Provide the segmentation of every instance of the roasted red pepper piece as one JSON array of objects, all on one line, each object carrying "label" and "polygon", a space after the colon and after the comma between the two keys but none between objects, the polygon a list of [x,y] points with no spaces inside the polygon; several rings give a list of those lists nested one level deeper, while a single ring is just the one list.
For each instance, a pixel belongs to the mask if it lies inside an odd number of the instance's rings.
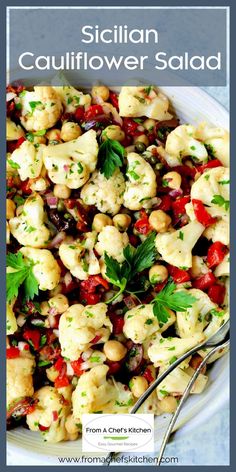
[{"label": "roasted red pepper piece", "polygon": [[20,350],[16,347],[12,346],[6,349],[6,355],[7,359],[12,359],[16,358],[20,356]]},{"label": "roasted red pepper piece", "polygon": [[186,213],[185,206],[186,204],[190,202],[190,196],[188,195],[181,197],[172,202],[172,204],[171,204],[174,215],[176,219],[180,218]]},{"label": "roasted red pepper piece", "polygon": [[192,202],[195,215],[197,220],[203,225],[207,227],[217,222],[217,218],[213,218],[207,211],[204,205],[201,200],[193,199]]},{"label": "roasted red pepper piece", "polygon": [[87,291],[81,290],[80,291],[80,301],[89,305],[94,305],[100,302],[101,296],[101,294],[99,293],[88,293]]},{"label": "roasted red pepper piece", "polygon": [[35,329],[28,329],[23,332],[23,337],[26,341],[30,341],[30,342],[33,346],[35,350],[39,350],[40,346],[40,342],[41,334],[39,330]]},{"label": "roasted red pepper piece", "polygon": [[145,210],[141,210],[140,213],[140,217],[136,222],[134,225],[134,228],[141,234],[142,234],[146,235],[151,229],[151,227],[149,223],[149,219],[147,214],[146,214]]},{"label": "roasted red pepper piece", "polygon": [[110,91],[109,95],[109,99],[113,106],[118,110],[119,110],[118,99],[118,95],[114,92]]},{"label": "roasted red pepper piece", "polygon": [[207,257],[207,261],[209,268],[214,268],[222,262],[224,258],[228,251],[227,247],[219,241],[215,241],[210,247],[208,251]]},{"label": "roasted red pepper piece", "polygon": [[124,322],[124,318],[122,316],[118,315],[115,313],[111,313],[109,316],[112,324],[113,326],[113,331],[112,331],[114,335],[117,335],[122,333],[123,331]]},{"label": "roasted red pepper piece", "polygon": [[205,170],[215,168],[223,165],[222,164],[218,159],[212,159],[214,160],[210,160],[208,163],[201,165],[197,166],[197,171],[201,173],[203,173]]},{"label": "roasted red pepper piece", "polygon": [[91,120],[104,113],[103,111],[103,107],[100,105],[91,105],[84,114],[84,120],[87,121]]},{"label": "roasted red pepper piece", "polygon": [[143,377],[149,382],[147,383],[151,383],[155,380],[154,379],[152,375],[151,370],[147,367],[142,375],[143,375]]},{"label": "roasted red pepper piece", "polygon": [[201,290],[205,290],[209,289],[212,285],[214,285],[216,281],[216,277],[214,275],[210,270],[208,273],[201,276],[195,279],[192,283],[193,288],[196,288]]},{"label": "roasted red pepper piece", "polygon": [[78,122],[80,122],[84,120],[85,114],[84,107],[82,106],[78,106],[74,114],[75,120]]},{"label": "roasted red pepper piece", "polygon": [[109,288],[109,283],[99,275],[90,275],[88,279],[81,282],[81,288],[83,291],[87,291],[89,293],[95,293],[96,288],[100,285],[102,285],[107,291]]},{"label": "roasted red pepper piece", "polygon": [[169,274],[173,279],[175,283],[181,283],[186,282],[190,280],[190,276],[188,272],[187,271],[176,267],[172,265],[168,265],[168,268]]},{"label": "roasted red pepper piece", "polygon": [[84,371],[81,366],[84,361],[82,360],[84,359],[79,358],[79,359],[75,361],[71,361],[71,365],[73,369],[76,376],[80,376],[82,375]]},{"label": "roasted red pepper piece", "polygon": [[225,295],[226,290],[225,287],[219,284],[215,284],[211,286],[208,291],[208,295],[212,301],[212,302],[217,304],[218,305],[222,305],[224,301]]},{"label": "roasted red pepper piece", "polygon": [[22,181],[20,186],[23,193],[24,194],[29,195],[33,192],[32,191],[30,187],[31,183],[32,185],[32,181],[29,179],[28,179],[23,182]]}]

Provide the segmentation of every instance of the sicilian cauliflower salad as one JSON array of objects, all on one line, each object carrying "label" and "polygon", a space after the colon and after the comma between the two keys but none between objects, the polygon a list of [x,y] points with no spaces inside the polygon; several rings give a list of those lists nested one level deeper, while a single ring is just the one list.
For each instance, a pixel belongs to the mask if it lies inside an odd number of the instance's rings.
[{"label": "sicilian cauliflower salad", "polygon": [[[38,86],[28,91],[23,85],[7,87],[7,352],[7,421],[9,428],[22,424],[31,430],[39,432],[45,441],[54,442],[77,439],[81,433],[83,413],[127,413],[156,377],[182,354],[213,334],[229,316],[227,299],[229,270],[229,136],[226,130],[201,123],[197,126],[181,124],[170,107],[168,98],[154,86],[122,87],[119,95],[103,85],[94,86],[89,94],[70,86]],[[173,412],[192,374],[207,352],[202,350],[175,369],[148,399],[140,411],[158,414]],[[207,372],[201,372],[191,394],[201,393],[208,382]]]}]

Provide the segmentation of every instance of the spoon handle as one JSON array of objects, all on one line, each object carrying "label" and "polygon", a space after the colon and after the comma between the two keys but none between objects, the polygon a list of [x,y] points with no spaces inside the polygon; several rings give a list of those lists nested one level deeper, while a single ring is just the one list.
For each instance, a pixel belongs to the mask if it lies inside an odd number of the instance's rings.
[{"label": "spoon handle", "polygon": [[202,369],[207,363],[210,357],[214,354],[220,349],[225,348],[229,346],[229,340],[220,346],[214,348],[209,351],[199,366],[196,370],[189,382],[185,390],[177,408],[171,419],[162,442],[159,454],[157,464],[155,465],[160,466],[161,462],[165,449],[174,426],[179,415],[183,405],[188,397],[191,390]]}]

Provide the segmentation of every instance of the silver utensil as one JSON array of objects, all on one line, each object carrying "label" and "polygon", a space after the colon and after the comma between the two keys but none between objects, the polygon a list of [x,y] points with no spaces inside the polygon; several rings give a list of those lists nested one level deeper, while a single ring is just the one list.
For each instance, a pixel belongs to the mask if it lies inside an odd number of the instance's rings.
[{"label": "silver utensil", "polygon": [[[134,415],[137,411],[145,401],[157,387],[172,371],[188,357],[196,353],[200,350],[204,348],[215,347],[219,348],[220,343],[224,340],[229,330],[229,320],[227,320],[211,337],[194,347],[190,350],[185,353],[181,356],[175,361],[159,376],[157,378],[148,388],[135,404],[129,413]],[[116,452],[111,452],[106,455],[105,462],[108,467],[109,466]]]},{"label": "silver utensil", "polygon": [[206,365],[211,356],[215,354],[220,349],[224,349],[229,347],[230,341],[228,340],[219,346],[215,347],[209,351],[199,366],[194,373],[189,382],[181,398],[177,408],[171,419],[163,439],[162,442],[159,454],[157,464],[155,465],[160,466],[161,462],[165,449],[174,426],[179,415],[183,405],[188,397],[195,382],[201,372],[202,368]]}]

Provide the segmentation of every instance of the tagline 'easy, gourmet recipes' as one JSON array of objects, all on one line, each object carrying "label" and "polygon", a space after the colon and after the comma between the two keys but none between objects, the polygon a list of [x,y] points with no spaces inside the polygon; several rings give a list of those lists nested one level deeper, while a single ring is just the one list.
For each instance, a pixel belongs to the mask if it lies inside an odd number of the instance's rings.
[{"label": "tagline 'easy, gourmet recipes'", "polygon": [[[24,86],[8,86],[7,93],[7,385],[7,422],[9,427],[25,424],[31,431],[39,431],[45,441],[54,442],[77,439],[81,433],[83,413],[127,413],[153,380],[182,354],[213,334],[228,317],[229,242],[229,136],[226,130],[200,123],[196,126],[180,123],[170,106],[168,98],[154,86],[122,87],[119,95],[103,85],[94,86],[88,94],[66,84],[62,86],[37,86],[28,91]],[[174,411],[190,377],[208,351],[202,351],[180,364],[159,386],[141,408],[140,412],[158,414]],[[200,373],[191,393],[200,394],[208,382],[208,371]]]}]

